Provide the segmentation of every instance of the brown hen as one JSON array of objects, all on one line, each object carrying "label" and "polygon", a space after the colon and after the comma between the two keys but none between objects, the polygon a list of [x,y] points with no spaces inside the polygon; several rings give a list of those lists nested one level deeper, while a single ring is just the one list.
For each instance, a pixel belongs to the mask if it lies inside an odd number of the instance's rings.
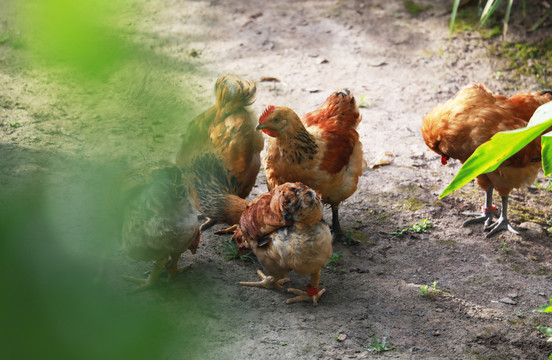
[{"label": "brown hen", "polygon": [[332,93],[319,109],[304,115],[301,119],[291,108],[268,106],[260,118],[257,127],[270,136],[264,160],[265,171],[269,190],[283,183],[299,181],[320,192],[323,201],[332,207],[332,228],[335,238],[343,238],[343,233],[340,226],[338,210],[340,203],[356,192],[358,179],[362,172],[363,155],[362,148],[356,128],[361,119],[358,107],[352,94],[346,89]]},{"label": "brown hen", "polygon": [[[424,118],[421,130],[425,142],[429,148],[441,156],[442,165],[446,165],[449,157],[464,163],[480,145],[487,141],[497,132],[525,127],[533,114],[539,106],[552,100],[552,95],[548,92],[530,92],[520,93],[508,98],[501,95],[495,95],[481,83],[475,83],[464,88],[453,98],[431,110]],[[495,171],[477,176],[476,182],[486,193],[485,205],[481,216],[465,221],[464,226],[473,223],[482,222],[488,231],[487,238],[504,229],[517,233],[510,224],[507,216],[508,196],[513,189],[530,185],[535,179],[541,166],[541,139],[538,137],[517,153],[502,163]],[[502,199],[502,212],[500,216],[492,202],[493,188],[497,190]],[[499,216],[497,221],[492,224],[493,216]]]},{"label": "brown hen", "polygon": [[199,244],[200,234],[195,203],[195,196],[186,178],[180,169],[175,166],[164,166],[148,171],[135,171],[127,175],[123,190],[123,198],[125,205],[124,217],[122,231],[122,246],[129,256],[137,260],[146,261],[155,261],[154,267],[147,280],[125,277],[142,285],[133,291],[150,288],[156,281],[162,270],[166,267],[169,276],[178,270],[178,261],[182,253],[189,249],[194,255]]},{"label": "brown hen", "polygon": [[[256,121],[248,107],[255,101],[256,86],[253,81],[246,80],[234,74],[220,76],[215,85],[216,100],[214,105],[198,116],[188,125],[183,142],[176,157],[176,164],[180,167],[189,167],[192,160],[199,154],[203,152],[211,152],[217,155],[222,161],[224,166],[228,171],[228,175],[234,178],[237,183],[234,194],[242,198],[246,198],[254,185],[260,168],[260,154],[264,145],[264,140],[261,134],[255,131]],[[210,219],[202,225],[202,229],[206,228],[215,224],[216,220]]]}]

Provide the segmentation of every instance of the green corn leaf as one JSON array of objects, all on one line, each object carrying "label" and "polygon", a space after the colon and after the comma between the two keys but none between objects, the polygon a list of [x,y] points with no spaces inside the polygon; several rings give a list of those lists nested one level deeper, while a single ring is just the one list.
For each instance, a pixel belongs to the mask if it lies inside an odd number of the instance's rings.
[{"label": "green corn leaf", "polygon": [[545,176],[548,176],[552,174],[552,133],[548,133],[542,136],[542,148],[541,150],[543,162],[542,163]]},{"label": "green corn leaf", "polygon": [[[539,107],[526,127],[509,131],[500,132],[496,134],[488,141],[479,146],[463,165],[452,181],[439,196],[439,199],[462,187],[481,174],[491,172],[497,169],[500,165],[504,161],[516,153],[552,126],[552,101]],[[547,169],[544,174],[550,173],[552,167],[551,140],[548,135],[552,135],[552,131],[544,138],[546,144],[543,148],[543,166]]]}]

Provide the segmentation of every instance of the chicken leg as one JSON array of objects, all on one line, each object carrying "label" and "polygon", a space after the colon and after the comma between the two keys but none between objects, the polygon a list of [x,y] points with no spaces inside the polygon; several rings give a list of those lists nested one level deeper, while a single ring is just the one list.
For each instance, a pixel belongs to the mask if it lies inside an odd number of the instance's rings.
[{"label": "chicken leg", "polygon": [[345,237],[341,229],[339,221],[339,213],[338,215],[339,204],[335,205],[331,205],[332,215],[332,228],[334,242],[336,240],[344,240]]},{"label": "chicken leg", "polygon": [[494,216],[498,217],[500,213],[496,209],[496,208],[492,203],[493,186],[490,186],[485,195],[485,205],[481,214],[465,212],[463,215],[474,216],[478,217],[471,219],[465,221],[462,226],[466,226],[470,224],[479,223],[484,223],[485,228],[491,225],[492,220]]},{"label": "chicken leg", "polygon": [[141,279],[127,276],[123,276],[124,279],[133,282],[137,283],[141,285],[134,289],[129,291],[129,293],[133,293],[148,289],[152,287],[156,283],[159,276],[165,266],[169,261],[168,257],[164,259],[156,261],[152,270],[149,276],[145,279]]},{"label": "chicken leg", "polygon": [[311,275],[310,281],[311,282],[307,284],[306,291],[290,288],[287,290],[289,293],[293,293],[297,295],[296,297],[288,299],[285,303],[289,304],[297,302],[302,301],[312,302],[314,306],[317,306],[319,298],[326,292],[326,289],[319,290],[319,282],[321,270],[319,270]]},{"label": "chicken leg", "polygon": [[511,226],[507,217],[508,196],[502,196],[502,213],[495,223],[488,226],[485,226],[485,230],[491,230],[486,236],[486,238],[489,238],[500,231],[507,230],[515,234],[520,234]]},{"label": "chicken leg", "polygon": [[277,279],[272,276],[266,276],[261,270],[257,270],[257,273],[262,280],[259,282],[242,282],[238,283],[242,286],[262,287],[270,289],[272,288],[276,288],[282,291],[284,290],[282,285],[290,281],[290,278]]}]

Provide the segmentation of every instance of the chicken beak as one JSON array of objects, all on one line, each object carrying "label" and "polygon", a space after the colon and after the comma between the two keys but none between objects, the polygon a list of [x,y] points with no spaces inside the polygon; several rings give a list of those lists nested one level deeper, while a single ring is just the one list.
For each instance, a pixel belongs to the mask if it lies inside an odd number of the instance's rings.
[{"label": "chicken beak", "polygon": [[258,130],[262,130],[265,129],[264,125],[260,123],[256,126],[255,130],[256,128],[257,132]]}]

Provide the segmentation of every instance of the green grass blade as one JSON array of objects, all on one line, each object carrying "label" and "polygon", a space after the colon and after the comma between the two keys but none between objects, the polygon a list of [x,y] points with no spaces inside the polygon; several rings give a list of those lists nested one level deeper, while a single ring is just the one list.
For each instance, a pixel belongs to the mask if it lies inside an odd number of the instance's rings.
[{"label": "green grass blade", "polygon": [[503,36],[507,36],[506,35],[508,29],[508,25],[511,11],[512,3],[513,5],[513,0],[508,0],[508,3],[506,12],[504,20],[503,32]]},{"label": "green grass blade", "polygon": [[524,0],[522,0],[522,13],[525,18],[526,15],[526,1]]},{"label": "green grass blade", "polygon": [[[490,140],[479,146],[463,165],[452,181],[439,196],[440,199],[465,185],[480,174],[491,172],[498,168],[502,162],[516,153],[545,131],[552,126],[552,101],[538,108],[526,127],[510,131],[500,132],[494,135]],[[543,159],[543,163],[550,167],[552,160],[546,152],[547,159]]]},{"label": "green grass blade", "polygon": [[458,8],[459,8],[460,0],[454,0],[451,17],[450,23],[449,38],[449,40],[452,36],[454,26]]},{"label": "green grass blade", "polygon": [[488,0],[483,11],[481,15],[479,27],[482,27],[493,13],[501,2],[501,0]]},{"label": "green grass blade", "polygon": [[535,31],[552,13],[552,7],[550,7],[546,12],[544,16],[536,23],[531,27],[530,31]]}]

